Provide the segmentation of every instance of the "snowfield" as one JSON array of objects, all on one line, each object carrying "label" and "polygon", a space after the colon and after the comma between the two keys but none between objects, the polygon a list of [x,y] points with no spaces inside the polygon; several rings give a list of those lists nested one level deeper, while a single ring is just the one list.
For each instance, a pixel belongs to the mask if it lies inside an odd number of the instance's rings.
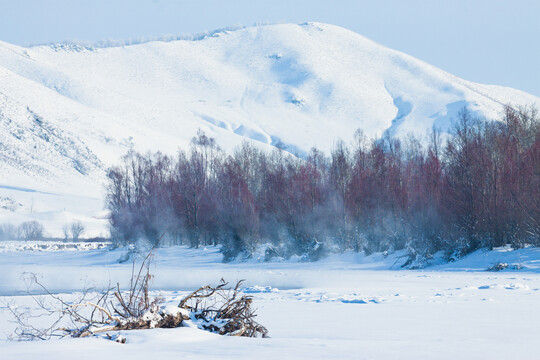
[{"label": "snowfield", "polygon": [[446,132],[457,113],[466,105],[474,115],[497,119],[504,104],[540,106],[539,98],[514,89],[474,83],[459,78],[403,53],[386,48],[354,32],[330,24],[306,23],[258,26],[219,31],[191,40],[154,41],[126,46],[97,47],[62,44],[24,48],[0,41],[0,215],[0,222],[19,223],[26,220],[37,220],[43,223],[51,236],[62,237],[62,226],[78,219],[87,225],[89,237],[106,233],[106,221],[102,220],[105,170],[131,148],[143,152],[150,150],[173,154],[180,148],[186,149],[199,128],[214,138],[228,152],[243,141],[249,141],[266,150],[281,142],[290,152],[304,155],[313,145],[327,152],[337,140],[351,141],[355,130],[362,129],[368,137],[379,137],[386,132],[396,136],[405,136],[411,132],[423,138],[433,126]]},{"label": "snowfield", "polygon": [[[164,297],[167,304],[176,305],[185,294],[203,284],[216,283],[222,276],[230,281],[246,279],[244,291],[254,296],[259,322],[269,328],[270,339],[224,337],[206,332],[190,326],[173,329],[155,329],[120,332],[127,338],[127,344],[118,344],[102,337],[28,342],[1,341],[0,349],[3,359],[109,359],[185,358],[200,359],[244,359],[256,357],[262,359],[497,359],[520,358],[533,359],[539,357],[538,339],[540,318],[540,249],[530,248],[513,251],[507,247],[490,251],[480,250],[458,261],[444,265],[436,258],[432,265],[423,270],[400,270],[404,259],[402,252],[387,255],[340,254],[314,263],[282,262],[261,263],[255,259],[249,262],[223,264],[217,248],[190,249],[182,246],[158,249],[152,271],[156,276],[153,285],[154,292]],[[109,281],[125,283],[131,270],[131,264],[116,262],[126,253],[126,249],[102,250],[82,251],[20,251],[0,253],[0,271],[4,275],[1,283],[0,336],[5,338],[15,329],[5,306],[9,304],[30,310],[35,307],[30,296],[24,294],[25,287],[20,278],[22,272],[35,272],[46,286],[68,300],[86,286],[105,287]],[[522,270],[484,271],[496,263],[519,264]]]},{"label": "snowfield", "polygon": [[49,241],[2,241],[0,244],[0,252],[38,251],[80,251],[102,249],[109,247],[112,245],[108,242],[71,242]]}]

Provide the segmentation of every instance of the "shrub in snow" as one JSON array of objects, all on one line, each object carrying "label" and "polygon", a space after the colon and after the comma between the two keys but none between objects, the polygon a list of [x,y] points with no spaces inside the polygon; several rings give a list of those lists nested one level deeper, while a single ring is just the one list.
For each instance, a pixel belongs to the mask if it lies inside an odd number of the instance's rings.
[{"label": "shrub in snow", "polygon": [[499,262],[490,267],[485,270],[490,271],[501,271],[506,269],[513,270],[520,270],[524,267],[520,264],[513,264],[503,263]]},{"label": "shrub in snow", "polygon": [[500,271],[508,268],[508,263],[497,263],[487,269],[487,271]]}]

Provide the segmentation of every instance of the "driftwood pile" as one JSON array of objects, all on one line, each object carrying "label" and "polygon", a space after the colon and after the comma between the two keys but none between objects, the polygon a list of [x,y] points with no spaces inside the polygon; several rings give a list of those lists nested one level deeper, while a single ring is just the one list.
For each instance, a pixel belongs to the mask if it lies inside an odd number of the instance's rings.
[{"label": "driftwood pile", "polygon": [[[253,298],[243,294],[240,290],[243,281],[238,281],[234,287],[229,287],[223,278],[217,286],[204,286],[184,297],[177,306],[162,306],[163,299],[149,296],[149,286],[152,276],[149,271],[152,253],[149,253],[136,273],[133,265],[129,291],[121,292],[119,284],[98,294],[87,288],[77,301],[68,303],[60,297],[48,291],[38,280],[35,274],[28,274],[29,286],[35,285],[45,292],[45,297],[33,296],[40,310],[36,313],[21,312],[12,306],[8,307],[18,325],[15,334],[19,340],[49,339],[56,336],[86,337],[104,332],[109,339],[124,343],[126,338],[108,335],[111,331],[159,328],[174,328],[182,326],[184,321],[191,321],[202,329],[222,335],[253,337],[268,337],[268,332],[266,328],[254,321],[256,315],[252,306]],[[54,316],[54,320],[48,328],[39,328],[31,325],[31,319],[44,316]],[[68,322],[70,326],[58,326]]]}]

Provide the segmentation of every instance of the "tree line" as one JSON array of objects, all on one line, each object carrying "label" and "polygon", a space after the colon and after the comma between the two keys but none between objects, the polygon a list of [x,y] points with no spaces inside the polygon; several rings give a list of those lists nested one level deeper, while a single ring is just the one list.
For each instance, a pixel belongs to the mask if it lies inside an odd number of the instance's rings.
[{"label": "tree line", "polygon": [[[43,224],[35,220],[23,222],[17,226],[10,223],[4,223],[0,224],[0,241],[15,240],[23,240],[27,241],[34,240],[52,240],[53,238],[46,234]],[[63,226],[64,241],[68,241],[70,239],[77,242],[87,229],[82,222],[77,220],[68,225]]]},{"label": "tree line", "polygon": [[215,140],[200,132],[193,139],[189,150],[170,156],[159,153],[142,154],[130,151],[119,164],[108,170],[107,207],[110,211],[111,236],[116,243],[125,244],[144,239],[156,245],[166,242],[194,246],[220,244],[226,257],[249,256],[259,245],[268,244],[267,257],[300,255],[314,260],[328,251],[363,251],[367,253],[407,249],[412,259],[425,259],[442,249],[449,258],[458,257],[482,247],[540,245],[540,121],[536,110],[531,108],[514,108],[506,106],[500,121],[488,121],[474,117],[464,108],[449,133],[432,132],[427,142],[411,136],[401,140],[387,136],[372,141],[357,130],[352,144],[337,142],[328,156],[314,147],[304,159],[281,150],[265,151],[245,142],[229,155],[221,150]]}]

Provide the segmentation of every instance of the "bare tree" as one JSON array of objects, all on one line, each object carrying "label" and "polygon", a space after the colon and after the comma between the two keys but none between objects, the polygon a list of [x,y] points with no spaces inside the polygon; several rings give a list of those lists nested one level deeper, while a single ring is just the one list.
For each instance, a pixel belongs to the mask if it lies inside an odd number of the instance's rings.
[{"label": "bare tree", "polygon": [[14,225],[9,223],[5,223],[0,225],[0,240],[13,240],[17,238],[17,229]]},{"label": "bare tree", "polygon": [[73,241],[77,241],[81,235],[85,232],[85,227],[80,221],[76,221],[72,223],[70,227],[70,231],[72,236]]},{"label": "bare tree", "polygon": [[70,226],[66,224],[66,225],[63,226],[63,229],[64,241],[67,242],[70,236]]},{"label": "bare tree", "polygon": [[33,220],[33,221],[24,222],[18,226],[19,238],[26,240],[39,240],[43,239],[44,229],[43,225],[37,221]]}]

